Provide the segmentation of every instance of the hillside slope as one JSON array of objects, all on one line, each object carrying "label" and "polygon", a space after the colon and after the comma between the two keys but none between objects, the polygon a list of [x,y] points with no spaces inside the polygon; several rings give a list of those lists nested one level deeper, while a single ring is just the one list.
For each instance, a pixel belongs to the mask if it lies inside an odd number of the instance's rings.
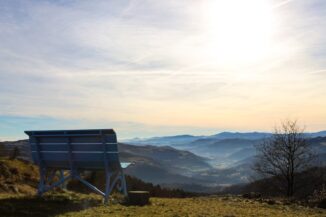
[{"label": "hillside slope", "polygon": [[[37,167],[27,162],[16,160],[0,160],[0,216],[10,217],[12,216],[31,217],[50,217],[59,216],[63,217],[96,216],[163,216],[167,217],[172,216],[252,216],[264,216],[268,217],[277,216],[291,216],[295,217],[326,216],[326,210],[305,207],[294,204],[289,204],[285,201],[263,200],[249,200],[234,196],[209,196],[193,197],[196,195],[183,192],[179,190],[165,190],[157,186],[135,179],[131,177],[127,177],[128,188],[132,190],[141,189],[150,191],[152,195],[172,197],[182,197],[180,198],[150,198],[150,205],[140,207],[123,205],[123,199],[114,194],[111,196],[110,205],[107,206],[102,203],[103,199],[101,196],[91,193],[83,194],[64,190],[47,192],[43,197],[37,197],[35,189],[38,181],[38,176]],[[10,185],[5,191],[3,188],[3,184]],[[80,186],[75,183],[71,183],[80,190]],[[25,187],[30,185],[30,189]]]},{"label": "hillside slope", "polygon": [[79,194],[67,192],[68,193],[52,194],[45,195],[42,199],[34,196],[0,195],[0,216],[12,217],[11,216],[32,217],[73,217],[96,216],[100,217],[109,216],[141,216],[145,217],[160,216],[168,217],[185,216],[191,216],[198,217],[200,216],[213,217],[219,216],[224,217],[259,217],[263,216],[268,217],[282,216],[293,217],[317,217],[326,216],[326,211],[318,208],[309,208],[296,205],[270,204],[263,202],[248,200],[237,197],[207,197],[185,198],[181,199],[177,198],[150,198],[151,205],[142,206],[128,206],[117,203],[117,201],[112,201],[109,206],[101,204],[101,198],[96,195],[90,194]]},{"label": "hillside slope", "polygon": [[[207,159],[196,155],[190,152],[179,150],[166,146],[162,147],[150,146],[136,146],[118,143],[118,146],[120,154],[120,158],[121,162],[132,162],[133,164],[126,169],[126,174],[134,176],[148,182],[156,184],[166,184],[167,187],[170,184],[206,184],[206,180],[199,180],[194,177],[200,171],[205,171],[211,169],[211,166],[207,163]],[[29,145],[27,140],[19,140],[21,141],[9,142],[2,142],[0,145],[3,145],[6,149],[5,153],[1,153],[7,156],[11,154],[15,147],[19,147],[19,157],[31,161],[30,154]]]},{"label": "hillside slope", "polygon": [[35,194],[39,179],[39,175],[38,168],[34,165],[28,162],[19,160],[8,160],[0,159],[0,193],[16,193]]}]

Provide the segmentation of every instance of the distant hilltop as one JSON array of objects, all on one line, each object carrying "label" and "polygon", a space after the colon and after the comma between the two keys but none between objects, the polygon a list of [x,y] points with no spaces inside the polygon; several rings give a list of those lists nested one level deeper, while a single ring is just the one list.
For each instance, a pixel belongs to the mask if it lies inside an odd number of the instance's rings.
[{"label": "distant hilltop", "polygon": [[[272,135],[272,133],[266,132],[230,132],[227,131],[219,133],[213,135],[205,136],[204,135],[198,136],[186,134],[182,135],[163,136],[159,137],[159,136],[147,138],[140,138],[126,139],[121,141],[131,144],[142,144],[163,145],[169,145],[172,143],[175,145],[187,142],[191,142],[200,139],[213,139],[217,140],[230,139],[243,139],[254,140],[266,138]],[[322,137],[326,137],[326,131],[321,131],[317,132],[305,133],[308,138]]]}]

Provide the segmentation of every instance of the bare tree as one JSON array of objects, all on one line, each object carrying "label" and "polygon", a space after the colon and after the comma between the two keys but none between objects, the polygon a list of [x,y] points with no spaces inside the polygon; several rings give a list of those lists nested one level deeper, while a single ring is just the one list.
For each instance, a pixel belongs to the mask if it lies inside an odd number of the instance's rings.
[{"label": "bare tree", "polygon": [[296,121],[288,120],[281,123],[280,126],[276,127],[272,136],[256,146],[257,155],[254,167],[254,170],[264,177],[276,177],[280,178],[282,187],[285,188],[287,196],[292,196],[296,189],[296,175],[300,172],[310,167],[315,156],[312,149],[305,139],[304,128],[299,127]]}]

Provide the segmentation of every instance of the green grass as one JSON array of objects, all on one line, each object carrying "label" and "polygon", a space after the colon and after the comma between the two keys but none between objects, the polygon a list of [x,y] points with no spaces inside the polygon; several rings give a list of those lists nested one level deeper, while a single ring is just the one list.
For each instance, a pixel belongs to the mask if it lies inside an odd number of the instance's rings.
[{"label": "green grass", "polygon": [[135,206],[128,206],[120,204],[115,200],[109,205],[102,204],[102,198],[97,195],[91,194],[80,194],[69,192],[63,192],[61,193],[50,193],[41,198],[34,196],[30,196],[6,194],[0,194],[0,216],[4,216],[8,217],[13,216],[68,216],[74,217],[95,216],[162,216],[170,217],[183,216],[215,216],[227,217],[256,216],[283,216],[303,217],[314,216],[326,216],[326,210],[315,208],[309,208],[296,205],[284,205],[278,204],[270,205],[266,203],[262,203],[257,201],[247,200],[236,197],[203,197],[179,199],[175,198],[168,199],[160,198],[151,198],[151,204],[143,207]]}]

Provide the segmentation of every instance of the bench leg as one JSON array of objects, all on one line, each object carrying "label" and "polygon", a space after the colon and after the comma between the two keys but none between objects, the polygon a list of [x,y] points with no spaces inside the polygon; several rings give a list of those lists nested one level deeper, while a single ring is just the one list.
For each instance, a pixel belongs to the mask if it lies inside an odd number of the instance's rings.
[{"label": "bench leg", "polygon": [[[62,170],[59,171],[60,175],[60,178],[58,179],[63,180],[65,178],[64,175],[64,171]],[[66,190],[67,188],[66,182],[63,182],[61,186],[60,185],[61,188]]]},{"label": "bench leg", "polygon": [[41,167],[39,167],[40,179],[38,187],[38,193],[37,191],[38,196],[42,196],[44,192],[45,180],[46,180],[45,173],[45,168]]},{"label": "bench leg", "polygon": [[123,170],[121,170],[121,180],[122,188],[124,189],[122,189],[124,196],[128,196],[127,189],[127,187],[124,172],[123,174]]},{"label": "bench leg", "polygon": [[109,197],[110,193],[111,185],[111,175],[108,171],[106,174],[106,181],[105,190],[105,194],[104,203],[106,203],[107,205]]}]

